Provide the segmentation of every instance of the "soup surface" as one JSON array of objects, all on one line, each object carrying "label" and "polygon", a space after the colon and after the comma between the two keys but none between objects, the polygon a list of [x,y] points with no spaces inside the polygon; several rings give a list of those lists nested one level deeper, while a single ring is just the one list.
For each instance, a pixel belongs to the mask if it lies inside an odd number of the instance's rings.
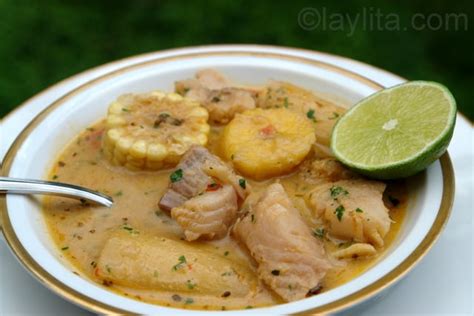
[{"label": "soup surface", "polygon": [[[81,133],[60,153],[48,176],[51,180],[81,185],[113,196],[114,207],[108,208],[91,205],[87,202],[55,197],[45,198],[44,214],[52,237],[62,256],[71,263],[73,271],[113,291],[131,298],[160,305],[194,309],[240,309],[284,303],[293,299],[261,274],[264,261],[248,239],[239,236],[237,231],[232,229],[235,219],[230,224],[224,235],[204,238],[184,233],[187,228],[177,218],[176,211],[163,210],[158,203],[166,192],[177,173],[175,162],[163,163],[158,169],[132,168],[113,162],[104,152],[104,138],[109,127],[106,120],[101,120]],[[360,275],[376,263],[390,246],[402,225],[407,202],[407,193],[403,181],[389,183],[383,192],[383,202],[388,211],[390,226],[380,241],[350,236],[336,231],[336,226],[348,213],[349,201],[334,198],[330,201],[342,201],[347,209],[337,207],[334,212],[335,224],[318,210],[321,197],[314,202],[314,189],[321,184],[311,170],[311,161],[328,159],[328,136],[317,130],[316,139],[320,139],[300,161],[275,176],[274,169],[254,176],[247,171],[252,166],[242,165],[237,170],[246,175],[238,183],[251,193],[247,199],[238,199],[238,222],[243,224],[247,215],[243,210],[263,195],[271,184],[280,183],[311,235],[322,247],[328,267],[313,294],[330,290]],[[227,155],[225,146],[226,128],[236,114],[213,115],[212,108],[208,108],[212,122],[205,147],[229,165],[233,164],[234,157]],[[332,184],[331,197],[335,194],[350,195],[355,191]],[[272,105],[279,102],[284,106],[288,99],[265,95]],[[209,186],[205,193],[222,190],[222,184],[218,181]],[[284,277],[286,269],[273,269],[271,278]],[[269,128],[264,127],[262,137],[268,137]],[[287,291],[300,286],[289,283]],[[310,110],[305,118],[314,121]],[[327,100],[322,105],[337,107]],[[369,212],[357,207],[354,212]],[[339,117],[331,111],[329,117]]]}]

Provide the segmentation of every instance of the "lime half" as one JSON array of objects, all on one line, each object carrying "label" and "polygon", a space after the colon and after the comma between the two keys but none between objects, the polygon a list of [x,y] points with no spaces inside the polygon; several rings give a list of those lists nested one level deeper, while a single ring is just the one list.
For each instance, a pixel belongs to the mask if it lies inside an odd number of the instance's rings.
[{"label": "lime half", "polygon": [[444,153],[449,143],[453,133],[456,115],[456,103],[450,91],[444,86],[438,83],[422,81],[412,81],[380,91],[362,100],[341,117],[334,128],[331,141],[331,148],[338,159],[344,164],[362,174],[379,179],[392,179],[410,176],[424,169]]}]

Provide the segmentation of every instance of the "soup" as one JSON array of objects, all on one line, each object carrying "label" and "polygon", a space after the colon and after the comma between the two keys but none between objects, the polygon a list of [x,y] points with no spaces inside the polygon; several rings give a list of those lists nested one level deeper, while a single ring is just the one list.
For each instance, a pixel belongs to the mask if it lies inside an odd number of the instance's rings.
[{"label": "soup", "polygon": [[[73,271],[119,294],[149,303],[182,308],[219,310],[251,308],[284,303],[328,291],[360,275],[376,263],[395,238],[402,224],[407,202],[407,192],[403,181],[384,183],[366,179],[348,170],[333,158],[328,147],[331,128],[344,111],[340,106],[287,83],[273,82],[263,87],[237,87],[212,70],[198,73],[197,78],[176,83],[176,91],[187,98],[157,93],[139,97],[128,95],[111,105],[107,119],[101,120],[78,135],[59,155],[49,175],[50,179],[84,186],[113,196],[113,208],[98,207],[87,202],[55,197],[45,198],[44,213],[51,235],[61,254],[71,263]],[[123,139],[114,139],[112,129],[118,129],[128,137],[141,137],[135,154],[123,155]],[[155,103],[167,109],[188,98],[194,102],[171,110],[153,107]],[[151,140],[144,155],[139,149],[144,139]],[[161,144],[167,149],[168,156],[158,155]],[[199,119],[203,107],[206,111],[205,120]],[[196,112],[197,118],[185,116]]]}]

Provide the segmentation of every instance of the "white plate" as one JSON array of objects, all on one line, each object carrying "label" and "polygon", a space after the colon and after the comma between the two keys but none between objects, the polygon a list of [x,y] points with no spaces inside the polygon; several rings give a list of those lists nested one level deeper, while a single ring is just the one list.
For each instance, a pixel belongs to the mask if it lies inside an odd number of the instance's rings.
[{"label": "white plate", "polygon": [[[301,54],[305,54],[309,57],[316,58],[320,58],[333,59],[332,61],[341,65],[351,63],[350,61],[346,60],[342,61],[335,57],[331,57],[327,56],[319,55],[315,53],[303,52],[299,52],[287,51],[283,50],[283,52],[288,53]],[[374,75],[373,79],[379,80],[379,81],[385,77],[386,82],[385,80],[384,84],[389,85],[397,83],[397,78],[389,75],[381,71],[377,74],[383,78],[378,78]],[[377,70],[352,62],[352,70],[356,70],[353,68],[362,68],[362,75],[368,76],[371,72],[372,74],[377,73]],[[23,124],[26,120],[25,117],[20,118],[21,112],[25,110],[24,108],[17,111],[17,113],[7,119],[4,123],[4,128],[8,126],[8,122],[13,122],[15,116],[18,121],[23,120]],[[38,99],[32,101],[29,106],[28,106],[33,113],[33,104],[36,104],[36,111],[42,106],[38,104]],[[143,59],[155,57],[160,54],[159,53],[152,56],[147,56],[139,57],[140,60],[145,60]],[[84,76],[85,77],[89,76],[90,79],[94,74],[89,73]],[[56,94],[51,95],[50,97],[54,98],[58,96],[57,91]],[[266,48],[260,48],[263,50],[268,51],[272,49]],[[72,86],[75,83],[70,82],[66,83]],[[138,60],[131,60],[133,61],[128,61],[130,64]],[[15,135],[15,133],[10,133],[10,132],[6,135]],[[61,87],[57,88],[53,88],[53,93],[55,89],[60,89]],[[472,246],[467,248],[472,251]],[[76,79],[74,80],[79,81],[81,78]],[[61,88],[68,90],[64,86]],[[467,184],[472,185],[472,181]],[[469,268],[466,270],[473,272]],[[227,48],[223,47],[222,50],[224,50]],[[464,240],[464,247],[465,245],[466,240]],[[271,51],[279,51],[274,49]],[[47,93],[51,94],[51,90]],[[205,48],[200,50],[206,50]],[[471,240],[469,237],[467,240]],[[43,95],[44,97],[48,95]],[[469,131],[472,133],[472,130]],[[363,69],[364,67],[367,69]],[[461,303],[461,307],[463,306]]]}]

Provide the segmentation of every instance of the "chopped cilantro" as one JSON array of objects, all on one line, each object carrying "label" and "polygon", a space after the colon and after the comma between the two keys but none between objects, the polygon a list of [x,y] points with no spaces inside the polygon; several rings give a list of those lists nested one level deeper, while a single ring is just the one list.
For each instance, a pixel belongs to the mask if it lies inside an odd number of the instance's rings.
[{"label": "chopped cilantro", "polygon": [[314,228],[313,235],[315,236],[322,239],[323,238],[324,238],[326,232],[324,228],[316,228],[315,230]]},{"label": "chopped cilantro", "polygon": [[349,192],[340,186],[332,186],[330,189],[330,194],[333,199],[336,199],[338,196],[343,195],[348,195],[349,193]]},{"label": "chopped cilantro", "polygon": [[360,208],[356,208],[356,210],[355,211],[359,213],[363,213],[363,210]]},{"label": "chopped cilantro", "polygon": [[175,271],[179,270],[180,269],[187,263],[186,259],[184,255],[181,255],[178,259],[179,262],[175,265],[173,266],[172,270]]},{"label": "chopped cilantro", "polygon": [[334,215],[335,213],[339,221],[341,221],[344,213],[345,209],[341,204],[340,206],[338,206],[334,212]]},{"label": "chopped cilantro", "polygon": [[306,114],[307,118],[311,119],[312,120],[315,122],[316,122],[315,113],[314,109],[310,109]]},{"label": "chopped cilantro", "polygon": [[52,179],[54,180],[58,178],[58,175],[53,175]]},{"label": "chopped cilantro", "polygon": [[177,170],[173,172],[170,176],[170,180],[173,184],[174,183],[181,180],[183,177],[183,170],[181,169],[177,169]]},{"label": "chopped cilantro", "polygon": [[279,276],[280,274],[280,270],[273,270],[272,269],[271,274],[275,276]]},{"label": "chopped cilantro", "polygon": [[225,251],[224,254],[224,256],[228,256],[229,255],[229,251]]},{"label": "chopped cilantro", "polygon": [[122,196],[123,194],[123,193],[121,190],[117,192],[113,195],[116,196],[119,197],[117,196]]},{"label": "chopped cilantro", "polygon": [[186,305],[194,303],[194,302],[193,298],[189,298],[191,297],[187,298],[186,299],[184,303],[186,304]]},{"label": "chopped cilantro", "polygon": [[122,229],[123,229],[127,231],[132,235],[138,235],[140,232],[132,227],[128,226],[128,224],[124,223],[126,224],[122,225]]},{"label": "chopped cilantro", "polygon": [[69,249],[69,247],[67,246],[63,247],[62,246],[61,250],[64,251]]},{"label": "chopped cilantro", "polygon": [[243,187],[241,188],[246,189],[246,180],[242,178],[240,180],[239,178],[239,183],[240,187]]},{"label": "chopped cilantro", "polygon": [[189,290],[190,289],[194,289],[196,287],[196,283],[193,283],[192,280],[188,280],[187,279],[186,284]]},{"label": "chopped cilantro", "polygon": [[340,116],[337,112],[333,112],[333,116],[329,118],[329,119],[333,120],[338,118]]},{"label": "chopped cilantro", "polygon": [[130,110],[126,108],[122,108],[122,111],[125,112],[130,112]]}]

